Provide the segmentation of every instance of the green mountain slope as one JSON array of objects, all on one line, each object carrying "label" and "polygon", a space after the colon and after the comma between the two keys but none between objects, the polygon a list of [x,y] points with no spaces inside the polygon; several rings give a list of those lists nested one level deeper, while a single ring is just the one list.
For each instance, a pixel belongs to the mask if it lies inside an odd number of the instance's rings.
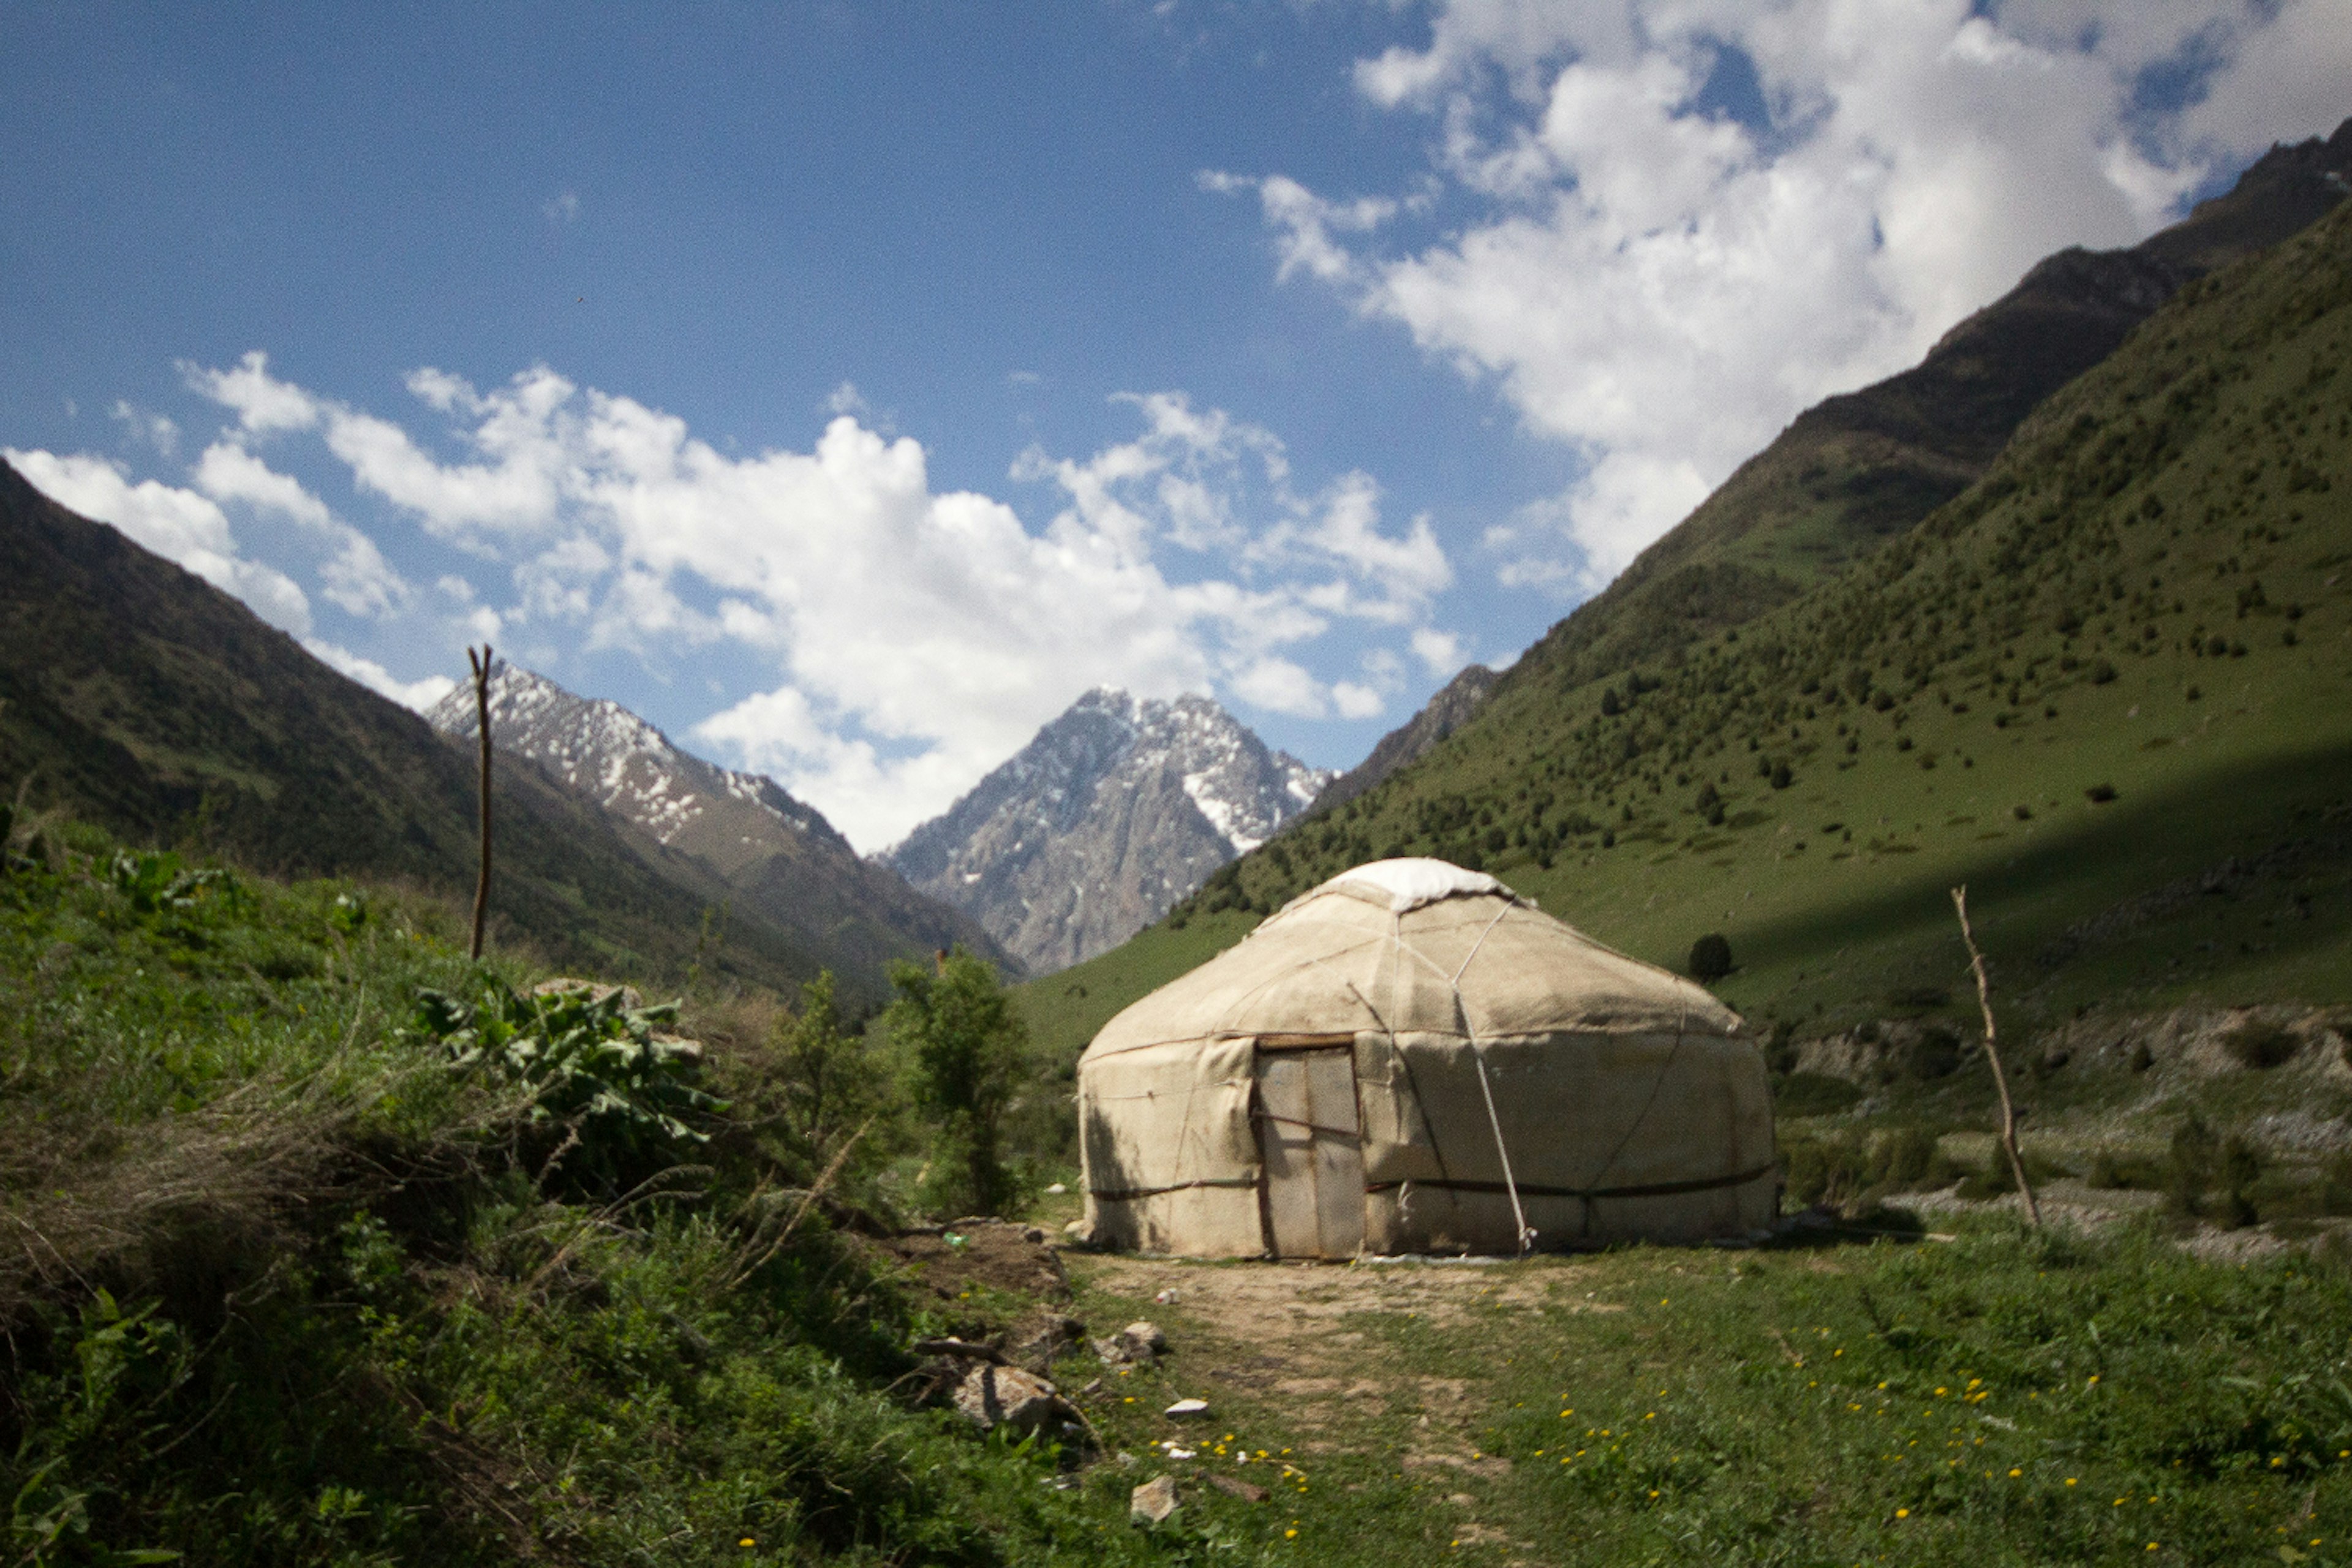
[{"label": "green mountain slope", "polygon": [[2284,240],[2342,202],[2352,169],[2352,120],[2328,138],[2275,148],[2246,171],[2231,191],[2134,248],[2102,253],[2070,247],[2038,263],[2011,291],[1952,328],[1918,365],[1855,393],[1831,397],[1805,413],[1605,589],[1547,633],[1531,656],[1593,679],[1662,656],[1788,602],[1903,533],[1983,475],[2030,412],[2051,394],[2110,354],[2129,331],[2188,281]]},{"label": "green mountain slope", "polygon": [[[100,524],[62,509],[0,462],[0,781],[11,794],[28,777],[34,804],[55,804],[134,839],[196,838],[267,873],[394,877],[470,900],[475,859],[473,760],[436,736],[423,720],[337,674],[226,595]],[[721,905],[730,891],[716,874],[558,789],[527,763],[497,770],[498,875],[493,896],[494,931],[522,934],[557,962],[577,962],[630,978],[676,973],[693,960],[704,909]],[[739,917],[704,966],[782,987],[813,973],[816,965],[780,933]]]},{"label": "green mountain slope", "polygon": [[1429,853],[1492,869],[1557,913],[1649,960],[1680,966],[1698,935],[1723,931],[1741,966],[1722,990],[1751,1015],[1830,1024],[1960,1005],[1964,971],[1945,889],[1963,880],[2013,1008],[2028,1022],[2093,1004],[2158,1005],[2187,997],[2336,1001],[2352,992],[2352,209],[2340,209],[2294,240],[2182,290],[2109,358],[2038,408],[1981,480],[1864,563],[1753,622],[1604,678],[1540,644],[1452,739],[1357,802],[1254,853],[1129,946],[1029,990],[1040,1034],[1066,1047],[1121,1005],[1320,878],[1375,856]]}]

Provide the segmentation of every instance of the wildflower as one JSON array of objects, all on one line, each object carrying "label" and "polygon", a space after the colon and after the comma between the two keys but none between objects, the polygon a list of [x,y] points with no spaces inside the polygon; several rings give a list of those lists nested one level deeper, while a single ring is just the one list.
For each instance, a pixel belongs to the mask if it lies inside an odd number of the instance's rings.
[{"label": "wildflower", "polygon": [[1895,1519],[1907,1519],[1910,1510],[1906,1508],[1901,1508],[1895,1510]]},{"label": "wildflower", "polygon": [[755,1538],[746,1536],[739,1539],[739,1547],[745,1548],[751,1548],[756,1545]]},{"label": "wildflower", "polygon": [[2074,1487],[2077,1483],[2076,1478],[2066,1478],[2064,1484],[2070,1488]]},{"label": "wildflower", "polygon": [[2012,1468],[2008,1473],[2011,1478],[2018,1478],[2021,1476],[2021,1468]]},{"label": "wildflower", "polygon": [[1295,1539],[1298,1533],[1297,1527],[1293,1527],[1286,1530],[1286,1539]]}]

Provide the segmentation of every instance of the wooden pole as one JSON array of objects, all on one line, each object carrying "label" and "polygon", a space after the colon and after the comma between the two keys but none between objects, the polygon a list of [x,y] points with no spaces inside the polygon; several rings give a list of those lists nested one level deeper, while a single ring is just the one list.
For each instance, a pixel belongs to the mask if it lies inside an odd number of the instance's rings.
[{"label": "wooden pole", "polygon": [[2002,1112],[2001,1139],[2031,1224],[2038,1228],[2042,1223],[2038,1203],[2024,1165],[2016,1135],[2016,1115],[2005,1072],[1997,1048],[1995,1018],[1990,1004],[1987,966],[1972,935],[1966,906],[1966,889],[1964,885],[1950,889],[1971,962],[1984,1021],[1984,1048],[1994,1077]]},{"label": "wooden pole", "polygon": [[473,913],[470,955],[477,962],[482,955],[492,868],[492,743],[488,700],[488,681],[492,665],[492,648],[486,642],[478,657],[470,647],[467,649],[473,674],[478,712],[479,769],[479,866]]}]

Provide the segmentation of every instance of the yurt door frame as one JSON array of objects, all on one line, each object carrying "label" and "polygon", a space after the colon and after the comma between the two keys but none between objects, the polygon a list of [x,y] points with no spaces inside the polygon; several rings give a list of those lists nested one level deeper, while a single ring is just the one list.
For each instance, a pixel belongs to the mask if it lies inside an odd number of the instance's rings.
[{"label": "yurt door frame", "polygon": [[1255,1041],[1254,1111],[1262,1162],[1260,1197],[1267,1253],[1275,1257],[1347,1258],[1360,1253],[1364,1237],[1365,1187],[1352,1035],[1262,1036]]}]

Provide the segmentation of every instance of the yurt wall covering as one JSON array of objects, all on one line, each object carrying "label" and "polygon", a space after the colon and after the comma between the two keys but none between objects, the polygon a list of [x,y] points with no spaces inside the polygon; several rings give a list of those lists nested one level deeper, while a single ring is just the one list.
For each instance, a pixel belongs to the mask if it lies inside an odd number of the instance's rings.
[{"label": "yurt wall covering", "polygon": [[1123,1010],[1097,1036],[1079,1063],[1078,1095],[1088,1224],[1097,1245],[1199,1256],[1350,1257],[1361,1253],[1501,1253],[1555,1248],[1633,1238],[1670,1241],[1746,1235],[1775,1217],[1778,1178],[1766,1070],[1739,1018],[1701,987],[1593,942],[1486,876],[1433,860],[1407,858],[1358,868],[1299,897],[1234,948]]}]

